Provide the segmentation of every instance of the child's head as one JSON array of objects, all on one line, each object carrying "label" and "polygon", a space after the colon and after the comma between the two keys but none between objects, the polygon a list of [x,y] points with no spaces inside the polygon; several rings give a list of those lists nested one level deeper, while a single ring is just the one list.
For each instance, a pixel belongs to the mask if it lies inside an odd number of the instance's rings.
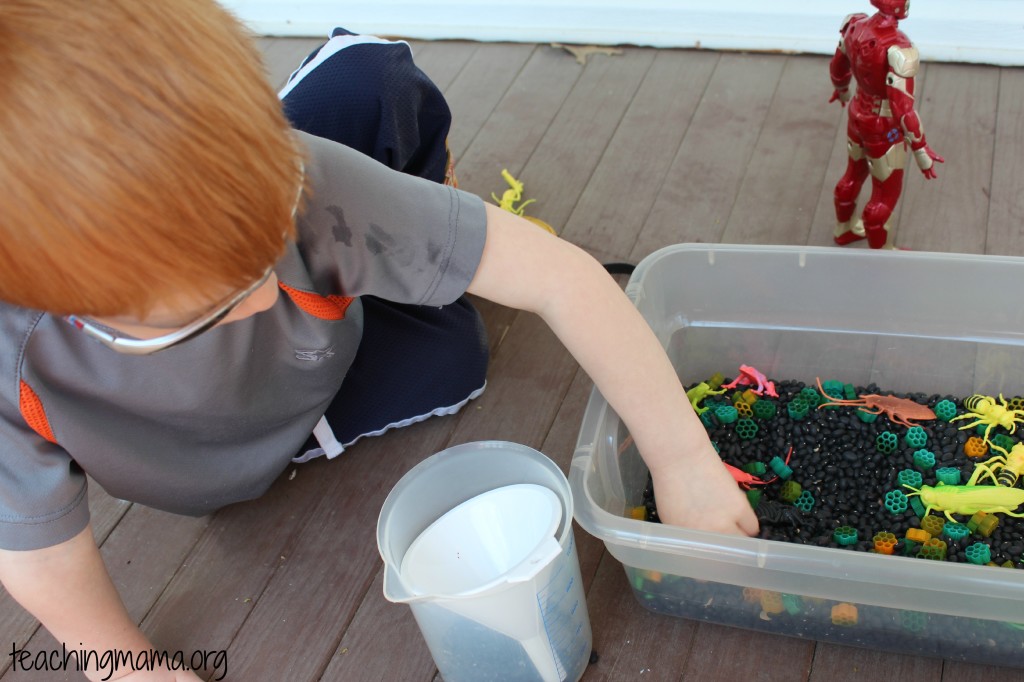
[{"label": "child's head", "polygon": [[0,246],[0,300],[58,314],[103,315],[144,314],[153,303],[182,292],[215,297],[250,284],[283,252],[284,236],[292,233],[291,215],[300,177],[298,152],[276,96],[265,79],[261,60],[244,29],[213,0],[3,0],[0,4]]}]

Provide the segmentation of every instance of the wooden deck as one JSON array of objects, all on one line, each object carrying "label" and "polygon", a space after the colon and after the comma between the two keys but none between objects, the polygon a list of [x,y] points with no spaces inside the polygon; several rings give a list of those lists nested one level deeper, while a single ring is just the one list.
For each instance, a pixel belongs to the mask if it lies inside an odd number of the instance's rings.
[{"label": "wooden deck", "polygon": [[[831,104],[826,57],[625,48],[620,56],[593,55],[581,66],[568,52],[545,45],[440,42],[413,44],[420,65],[448,95],[455,121],[450,140],[462,188],[486,197],[506,189],[499,173],[504,167],[525,182],[527,196],[538,200],[527,209],[603,260],[637,261],[661,246],[681,242],[830,245],[833,226],[831,191],[845,164],[845,115],[837,104]],[[487,393],[459,415],[430,421],[358,444],[335,462],[317,461],[291,469],[263,499],[198,519],[177,517],[111,499],[93,485],[91,499],[96,538],[129,610],[161,649],[227,650],[228,680],[432,681],[438,675],[408,608],[385,601],[374,531],[379,507],[395,482],[418,461],[450,445],[480,439],[508,439],[539,448],[567,470],[590,383],[538,318],[483,303],[494,355]],[[576,528],[598,660],[583,680],[810,681],[898,679],[908,682],[1024,681],[1023,672],[797,640],[650,614],[634,600],[621,566],[604,551],[603,544]],[[915,250],[1024,255],[1024,69],[927,63],[919,80],[919,108],[932,146],[947,159],[932,182],[911,170],[899,209],[895,243]],[[5,594],[0,594],[2,640],[36,651],[55,648],[55,642]],[[263,39],[271,81],[279,84],[318,40]],[[7,656],[0,661],[1,682],[82,678],[48,673],[13,673]]]}]

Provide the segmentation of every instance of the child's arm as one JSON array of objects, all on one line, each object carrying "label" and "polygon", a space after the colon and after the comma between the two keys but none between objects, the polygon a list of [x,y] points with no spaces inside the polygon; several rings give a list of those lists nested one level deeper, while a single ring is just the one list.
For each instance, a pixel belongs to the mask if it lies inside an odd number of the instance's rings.
[{"label": "child's arm", "polygon": [[[64,643],[69,651],[96,651],[98,656],[111,649],[120,652],[153,650],[153,646],[128,615],[108,573],[93,539],[91,529],[87,528],[69,541],[47,548],[28,551],[0,551],[0,580],[12,596],[41,622],[57,640]],[[91,680],[121,680],[125,682],[198,682],[199,678],[190,672],[152,671],[134,671],[122,668],[112,674],[110,669],[89,671],[86,676]],[[74,668],[74,658],[69,667]]]},{"label": "child's arm", "polygon": [[544,319],[592,379],[629,428],[652,474],[660,519],[665,523],[729,533],[755,534],[759,526],[749,504],[721,462],[693,409],[663,348],[647,324],[601,265],[584,251],[499,208],[487,204],[488,232],[482,260],[468,291],[501,304],[534,312]]}]

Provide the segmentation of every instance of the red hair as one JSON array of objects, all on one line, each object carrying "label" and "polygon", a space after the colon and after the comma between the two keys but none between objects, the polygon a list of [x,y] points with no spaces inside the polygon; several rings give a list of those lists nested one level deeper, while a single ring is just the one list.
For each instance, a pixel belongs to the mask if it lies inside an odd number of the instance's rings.
[{"label": "red hair", "polygon": [[300,155],[278,100],[265,77],[259,53],[239,22],[212,0],[143,1],[135,0],[2,0],[0,8],[0,210],[0,300],[57,314],[141,315],[162,298],[184,294],[216,296],[251,283],[283,253],[284,237],[293,234],[291,214],[300,182]]}]

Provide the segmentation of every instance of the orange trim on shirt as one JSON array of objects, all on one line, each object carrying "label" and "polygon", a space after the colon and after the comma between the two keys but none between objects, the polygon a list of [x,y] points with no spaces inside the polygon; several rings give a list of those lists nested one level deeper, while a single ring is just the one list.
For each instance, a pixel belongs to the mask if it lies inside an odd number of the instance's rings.
[{"label": "orange trim on shirt", "polygon": [[299,308],[308,314],[322,320],[339,320],[344,319],[346,311],[354,298],[335,295],[322,296],[317,294],[299,290],[279,281],[279,286],[292,300]]},{"label": "orange trim on shirt", "polygon": [[36,433],[49,442],[56,444],[56,440],[49,423],[42,402],[37,394],[25,381],[21,379],[19,395],[19,409],[25,421]]}]

